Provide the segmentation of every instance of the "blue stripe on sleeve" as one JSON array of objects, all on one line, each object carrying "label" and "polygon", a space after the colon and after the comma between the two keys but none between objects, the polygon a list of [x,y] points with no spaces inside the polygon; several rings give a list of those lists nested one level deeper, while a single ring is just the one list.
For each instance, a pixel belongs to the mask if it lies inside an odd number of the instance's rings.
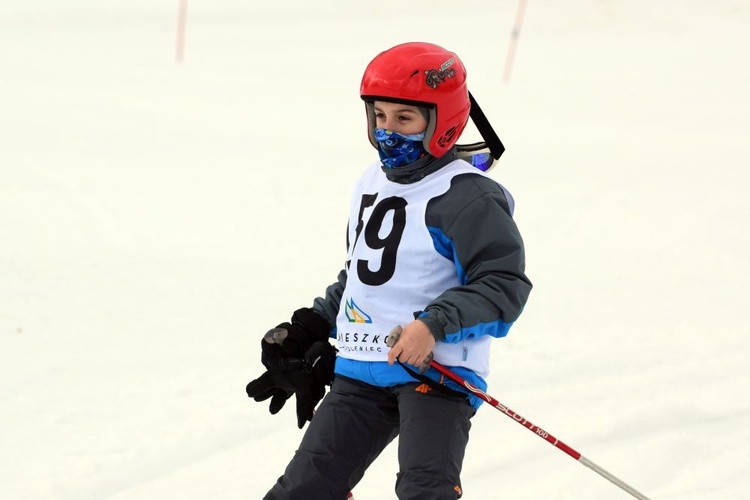
[{"label": "blue stripe on sleeve", "polygon": [[499,320],[498,321],[487,323],[481,323],[471,327],[463,328],[457,332],[446,335],[445,342],[448,343],[456,343],[464,339],[476,338],[485,335],[489,335],[495,338],[501,338],[507,335],[514,322],[506,323],[500,320]]},{"label": "blue stripe on sleeve", "polygon": [[454,262],[458,276],[461,285],[465,285],[467,281],[466,273],[458,260],[453,241],[439,228],[428,226],[427,228],[432,238],[435,250],[442,256]]}]

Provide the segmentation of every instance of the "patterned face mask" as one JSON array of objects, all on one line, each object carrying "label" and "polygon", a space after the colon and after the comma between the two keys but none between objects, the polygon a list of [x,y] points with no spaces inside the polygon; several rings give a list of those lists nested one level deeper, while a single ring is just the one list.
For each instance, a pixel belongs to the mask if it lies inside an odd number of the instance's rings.
[{"label": "patterned face mask", "polygon": [[374,135],[378,145],[378,149],[381,161],[387,168],[396,168],[410,163],[421,157],[425,152],[424,147],[422,142],[426,133],[404,135],[388,130],[380,128],[374,129]]}]

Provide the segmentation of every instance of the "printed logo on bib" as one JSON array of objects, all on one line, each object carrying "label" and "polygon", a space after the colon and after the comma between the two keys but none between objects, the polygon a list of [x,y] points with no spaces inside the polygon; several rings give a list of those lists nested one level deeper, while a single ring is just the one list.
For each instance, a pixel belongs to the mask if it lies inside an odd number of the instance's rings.
[{"label": "printed logo on bib", "polygon": [[369,333],[357,331],[339,331],[337,334],[337,347],[339,351],[356,352],[376,352],[380,353],[386,351],[386,340],[387,334],[383,333]]},{"label": "printed logo on bib", "polygon": [[349,324],[339,323],[337,335],[337,346],[340,351],[377,353],[384,352],[385,342],[386,335],[372,331],[374,326],[372,317],[365,312],[356,303],[351,297],[344,302],[344,314]]},{"label": "printed logo on bib", "polygon": [[372,318],[358,307],[351,297],[345,304],[345,313],[347,318],[350,323],[372,323]]}]

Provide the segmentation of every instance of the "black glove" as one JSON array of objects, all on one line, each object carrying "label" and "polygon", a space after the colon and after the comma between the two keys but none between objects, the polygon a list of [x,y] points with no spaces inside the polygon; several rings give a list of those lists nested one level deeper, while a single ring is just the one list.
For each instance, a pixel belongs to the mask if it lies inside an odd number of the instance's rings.
[{"label": "black glove", "polygon": [[283,323],[266,334],[262,342],[262,361],[268,370],[260,377],[247,385],[246,390],[248,396],[259,402],[271,399],[269,409],[272,414],[278,413],[292,394],[296,394],[298,427],[301,429],[307,421],[311,420],[315,407],[325,394],[325,386],[332,382],[336,350],[327,340],[330,327],[325,319],[309,309],[300,309],[293,315],[291,323]]},{"label": "black glove", "polygon": [[293,314],[291,323],[287,322],[283,323],[266,333],[261,343],[261,361],[268,370],[276,372],[285,371],[292,367],[288,364],[302,359],[307,351],[314,342],[327,340],[331,327],[323,317],[309,308],[303,308],[298,310]]}]

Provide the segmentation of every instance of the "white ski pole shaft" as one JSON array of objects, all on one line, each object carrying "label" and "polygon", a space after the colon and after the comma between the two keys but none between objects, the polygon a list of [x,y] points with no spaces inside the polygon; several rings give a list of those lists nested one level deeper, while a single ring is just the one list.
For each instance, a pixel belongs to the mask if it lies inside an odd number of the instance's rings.
[{"label": "white ski pole shaft", "polygon": [[649,500],[647,497],[629,485],[582,455],[577,451],[504,405],[491,396],[467,381],[451,370],[432,360],[430,366],[482,399],[509,417],[573,458],[639,500]]},{"label": "white ski pole shaft", "polygon": [[578,461],[611,482],[612,483],[625,491],[634,497],[640,500],[649,500],[647,497],[626,483],[588,459],[582,455],[578,459]]}]

